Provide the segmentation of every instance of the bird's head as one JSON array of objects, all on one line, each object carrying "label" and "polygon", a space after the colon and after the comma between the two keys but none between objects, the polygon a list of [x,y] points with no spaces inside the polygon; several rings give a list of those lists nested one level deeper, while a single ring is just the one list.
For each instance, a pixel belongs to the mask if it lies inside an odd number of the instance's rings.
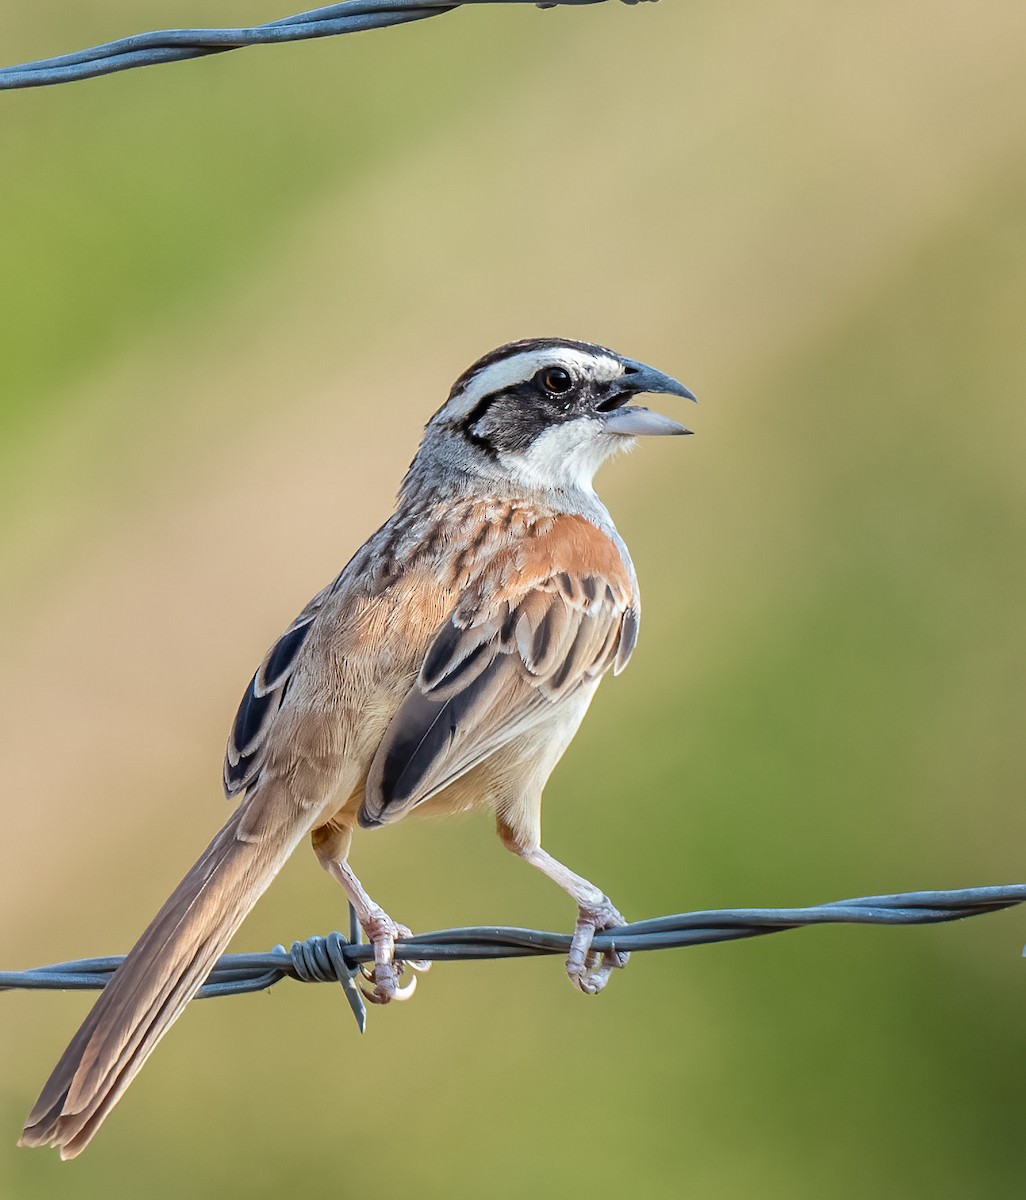
[{"label": "bird's head", "polygon": [[688,389],[666,374],[600,346],[572,340],[549,338],[512,342],[482,357],[457,379],[447,400],[428,423],[418,458],[492,480],[502,479],[532,490],[591,489],[592,477],[605,459],[632,446],[637,436],[690,434],[680,422],[630,402],[640,394],[663,393],[696,400]]}]

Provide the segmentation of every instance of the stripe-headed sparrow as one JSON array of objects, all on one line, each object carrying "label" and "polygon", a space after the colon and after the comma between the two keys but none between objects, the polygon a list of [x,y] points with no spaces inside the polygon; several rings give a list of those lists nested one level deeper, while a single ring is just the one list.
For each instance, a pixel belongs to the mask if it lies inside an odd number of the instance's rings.
[{"label": "stripe-headed sparrow", "polygon": [[462,374],[429,424],[400,491],[396,511],[273,645],[250,682],[231,731],[224,768],[225,788],[241,802],[121,964],[57,1065],[29,1117],[22,1144],[57,1144],[66,1158],[83,1149],[162,1036],[194,995],[245,916],[299,842],[309,834],[321,863],[342,885],[376,951],[370,999],[382,1002],[405,995],[393,957],[395,940],[409,933],[372,901],[347,863],[353,828],[386,825],[414,812],[452,812],[483,806],[493,810],[502,842],[565,889],[579,909],[566,971],[581,991],[597,992],[626,955],[589,953],[593,935],[624,922],[602,891],[551,857],[540,845],[541,795],[547,778],[572,738],[604,673],[624,669],[636,642],[639,620],[638,586],[629,554],[591,483],[598,465],[639,436],[688,433],[675,421],[629,402],[640,393],[665,393],[694,399],[685,387],[664,374],[596,345],[560,339],[515,342],[490,353]]}]

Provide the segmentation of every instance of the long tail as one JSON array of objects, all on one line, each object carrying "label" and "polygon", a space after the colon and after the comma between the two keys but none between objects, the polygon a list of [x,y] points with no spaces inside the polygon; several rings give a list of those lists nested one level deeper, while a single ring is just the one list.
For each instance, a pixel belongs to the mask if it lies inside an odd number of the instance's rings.
[{"label": "long tail", "polygon": [[72,1158],[83,1150],[158,1043],[195,994],[242,921],[310,827],[309,813],[266,794],[256,806],[247,801],[231,818],[180,883],[112,977],[54,1069],[26,1123],[19,1146],[58,1145],[63,1159]]}]

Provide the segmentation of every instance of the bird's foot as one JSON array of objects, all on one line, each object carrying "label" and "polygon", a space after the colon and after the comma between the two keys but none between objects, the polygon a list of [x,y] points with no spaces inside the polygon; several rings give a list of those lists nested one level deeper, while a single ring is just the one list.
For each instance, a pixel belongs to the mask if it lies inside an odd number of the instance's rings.
[{"label": "bird's foot", "polygon": [[373,967],[361,967],[361,974],[374,986],[367,988],[360,984],[361,990],[368,1001],[375,1004],[385,1004],[393,1000],[402,1001],[409,999],[415,991],[417,980],[415,974],[406,985],[399,985],[406,966],[416,970],[428,970],[430,962],[405,962],[394,959],[395,943],[412,937],[410,929],[395,922],[382,909],[375,909],[361,923],[365,933],[374,948]]},{"label": "bird's foot", "polygon": [[572,984],[586,994],[597,994],[607,983],[613,969],[622,969],[629,961],[629,953],[613,949],[597,952],[590,950],[594,934],[626,925],[626,921],[606,896],[602,895],[595,904],[581,905],[565,969]]}]

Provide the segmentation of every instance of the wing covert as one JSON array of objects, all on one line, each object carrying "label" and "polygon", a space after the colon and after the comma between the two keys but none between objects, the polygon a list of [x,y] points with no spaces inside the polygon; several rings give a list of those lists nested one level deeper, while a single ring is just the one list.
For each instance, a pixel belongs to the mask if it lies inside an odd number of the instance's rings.
[{"label": "wing covert", "polygon": [[561,700],[612,668],[622,670],[636,641],[638,611],[633,582],[617,554],[614,571],[575,573],[553,570],[496,595],[481,586],[467,596],[435,634],[416,681],[392,718],[371,766],[359,822],[366,826],[392,821],[439,792],[511,740],[547,719]]}]

